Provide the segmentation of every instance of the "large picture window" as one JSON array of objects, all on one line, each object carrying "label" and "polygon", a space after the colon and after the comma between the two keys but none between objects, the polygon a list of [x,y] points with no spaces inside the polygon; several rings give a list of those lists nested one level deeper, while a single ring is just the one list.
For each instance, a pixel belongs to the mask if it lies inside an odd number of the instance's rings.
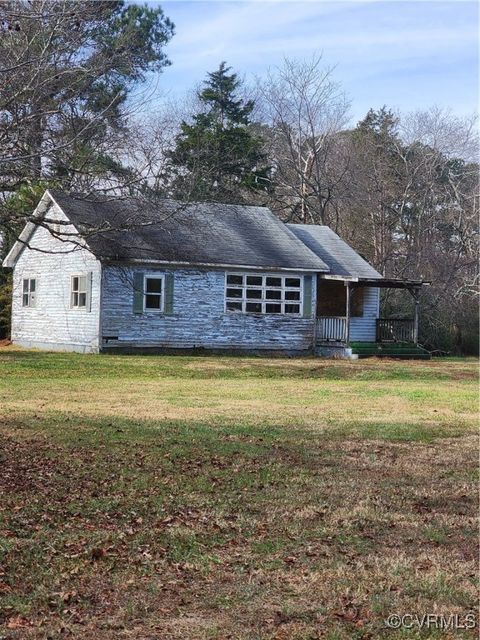
[{"label": "large picture window", "polygon": [[34,307],[36,300],[36,279],[32,278],[27,279],[23,279],[22,302],[23,307]]},{"label": "large picture window", "polygon": [[302,278],[294,276],[226,273],[226,310],[230,312],[245,313],[301,315],[302,301]]}]

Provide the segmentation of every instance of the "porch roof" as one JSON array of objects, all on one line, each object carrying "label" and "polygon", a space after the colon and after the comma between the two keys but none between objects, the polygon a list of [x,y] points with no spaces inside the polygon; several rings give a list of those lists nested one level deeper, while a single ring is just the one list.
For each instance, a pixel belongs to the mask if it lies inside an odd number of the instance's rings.
[{"label": "porch roof", "polygon": [[390,278],[365,278],[359,277],[339,276],[327,274],[323,274],[319,277],[326,280],[337,280],[351,283],[355,287],[370,287],[387,288],[416,289],[422,286],[432,284],[428,281],[410,279]]}]

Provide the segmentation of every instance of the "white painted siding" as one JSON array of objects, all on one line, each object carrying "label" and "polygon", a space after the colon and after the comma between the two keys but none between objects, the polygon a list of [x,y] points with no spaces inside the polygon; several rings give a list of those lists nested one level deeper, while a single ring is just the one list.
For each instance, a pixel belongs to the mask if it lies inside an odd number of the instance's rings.
[{"label": "white painted siding", "polygon": [[[225,312],[225,271],[188,268],[172,270],[154,270],[140,267],[126,268],[107,266],[103,268],[102,299],[102,335],[112,337],[117,335],[119,342],[109,342],[108,347],[127,345],[195,348],[264,349],[302,351],[311,350],[313,345],[314,319],[292,316],[240,314]],[[133,270],[152,275],[171,272],[174,277],[173,314],[169,315],[152,312],[133,314]],[[315,278],[312,278],[312,309],[315,309]]]},{"label": "white painted siding", "polygon": [[363,317],[352,317],[350,327],[350,341],[375,342],[376,338],[376,320],[379,316],[379,288],[368,287],[364,289]]},{"label": "white painted siding", "polygon": [[[12,340],[19,345],[51,349],[86,351],[98,351],[99,308],[100,294],[101,266],[99,261],[88,251],[55,238],[44,228],[38,226],[30,241],[31,248],[24,248],[16,264],[13,275]],[[92,272],[91,310],[70,308],[71,276]],[[24,278],[35,278],[37,285],[36,307],[22,307],[22,282]],[[54,205],[47,214],[49,218],[67,220]],[[72,227],[66,227],[65,231],[73,231]],[[76,250],[67,253],[71,248]]]}]

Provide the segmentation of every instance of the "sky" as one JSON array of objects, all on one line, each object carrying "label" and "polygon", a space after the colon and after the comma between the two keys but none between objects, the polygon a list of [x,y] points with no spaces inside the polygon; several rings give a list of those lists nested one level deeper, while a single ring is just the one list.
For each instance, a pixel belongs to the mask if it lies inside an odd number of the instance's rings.
[{"label": "sky", "polygon": [[410,111],[436,105],[450,109],[458,115],[468,115],[478,110],[478,63],[479,3],[462,0],[443,2],[420,0],[415,2],[363,0],[351,2],[341,0],[331,1],[244,0],[240,1],[168,0],[161,3],[164,13],[176,24],[176,33],[166,49],[172,65],[163,72],[158,84],[158,100],[161,94],[178,98],[200,82],[224,60],[247,81],[266,72],[268,68],[280,65],[284,57],[306,59],[321,53],[326,65],[335,67],[334,78],[341,83],[352,103],[351,114],[352,122],[359,121],[371,107],[378,108],[385,104],[395,110]]}]

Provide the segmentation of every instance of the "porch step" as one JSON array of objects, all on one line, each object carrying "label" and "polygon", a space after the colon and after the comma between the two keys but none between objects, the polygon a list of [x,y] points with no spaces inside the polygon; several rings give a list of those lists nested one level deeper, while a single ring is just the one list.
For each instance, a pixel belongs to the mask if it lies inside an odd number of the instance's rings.
[{"label": "porch step", "polygon": [[360,358],[371,357],[383,357],[403,359],[420,359],[427,360],[431,359],[431,354],[423,348],[410,343],[379,343],[357,342],[352,342],[350,345],[352,349],[352,353]]}]

